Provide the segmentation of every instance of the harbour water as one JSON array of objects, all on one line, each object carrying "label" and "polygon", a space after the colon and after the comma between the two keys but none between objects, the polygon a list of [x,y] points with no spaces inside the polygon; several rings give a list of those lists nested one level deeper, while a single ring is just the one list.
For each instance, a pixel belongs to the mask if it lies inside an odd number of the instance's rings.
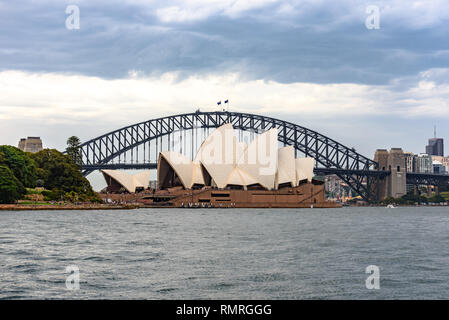
[{"label": "harbour water", "polygon": [[[449,299],[449,207],[404,207],[392,209],[373,207],[365,208],[349,207],[337,209],[153,209],[97,211],[46,211],[0,212],[0,298],[5,299],[288,299]],[[367,290],[365,282],[369,274],[364,272],[369,265],[378,266],[380,271],[380,289]],[[66,289],[66,266],[79,267],[80,290]]]}]

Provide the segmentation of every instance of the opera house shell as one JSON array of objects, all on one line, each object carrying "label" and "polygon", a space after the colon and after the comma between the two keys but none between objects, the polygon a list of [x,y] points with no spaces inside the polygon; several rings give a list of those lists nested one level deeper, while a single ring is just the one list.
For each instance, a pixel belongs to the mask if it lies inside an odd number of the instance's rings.
[{"label": "opera house shell", "polygon": [[190,207],[327,207],[336,205],[325,201],[323,182],[313,179],[314,158],[295,158],[294,146],[278,147],[278,129],[271,129],[259,135],[248,144],[239,142],[231,124],[225,124],[212,132],[203,142],[193,160],[177,152],[171,151],[160,152],[157,165],[158,188],[152,194],[144,197],[148,204],[165,206]]},{"label": "opera house shell", "polygon": [[286,184],[294,188],[302,181],[306,180],[310,182],[313,176],[314,158],[295,158],[294,149],[291,145],[278,150],[277,129],[272,129],[257,136],[248,146],[243,142],[238,142],[231,124],[225,124],[211,133],[202,144],[194,160],[192,161],[178,152],[166,151],[160,153],[158,161],[158,187],[162,189],[179,185],[186,189],[205,186],[215,187],[219,189],[229,188],[234,189],[240,189],[257,188],[269,190],[274,190]]},{"label": "opera house shell", "polygon": [[107,192],[120,192],[124,190],[130,193],[134,193],[148,189],[150,177],[150,171],[146,170],[138,173],[134,175],[129,174],[125,172],[117,170],[101,170],[104,178],[107,184]]}]

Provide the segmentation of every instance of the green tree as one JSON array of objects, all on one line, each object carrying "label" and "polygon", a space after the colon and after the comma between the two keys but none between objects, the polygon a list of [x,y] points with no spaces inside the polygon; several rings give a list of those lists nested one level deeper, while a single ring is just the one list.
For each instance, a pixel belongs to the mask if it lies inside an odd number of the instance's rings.
[{"label": "green tree", "polygon": [[42,180],[45,188],[49,190],[60,190],[66,193],[74,192],[78,194],[82,194],[91,197],[97,197],[88,180],[82,176],[78,166],[73,161],[69,155],[65,155],[54,149],[45,149],[37,153],[31,155],[37,165],[37,177]]},{"label": "green tree", "polygon": [[36,165],[30,157],[30,153],[26,153],[15,147],[4,145],[0,145],[0,165],[3,165],[9,168],[17,179],[23,184],[23,186],[32,188],[35,187],[36,179]]},{"label": "green tree", "polygon": [[0,165],[0,203],[13,203],[22,198],[26,192],[26,190],[18,179],[14,175],[12,171],[7,167],[3,165]]},{"label": "green tree", "polygon": [[83,165],[82,164],[82,158],[81,151],[80,147],[81,143],[79,138],[75,136],[72,136],[68,138],[67,143],[67,147],[66,151],[68,155],[72,158],[73,162],[79,166]]},{"label": "green tree", "polygon": [[428,199],[429,202],[438,203],[445,202],[444,196],[443,198],[441,195],[434,194],[436,195],[434,195]]}]

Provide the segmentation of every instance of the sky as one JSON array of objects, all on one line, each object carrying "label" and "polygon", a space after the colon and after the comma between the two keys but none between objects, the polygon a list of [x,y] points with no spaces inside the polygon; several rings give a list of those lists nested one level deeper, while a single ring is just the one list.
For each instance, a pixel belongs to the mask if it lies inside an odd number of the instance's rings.
[{"label": "sky", "polygon": [[[74,135],[85,141],[120,127],[161,116],[190,112],[199,108],[205,111],[217,109],[216,101],[229,99],[231,111],[251,112],[287,120],[320,132],[372,158],[376,148],[401,147],[405,150],[417,153],[424,152],[427,139],[433,136],[433,126],[437,125],[437,135],[449,141],[449,0],[420,1],[292,0],[188,0],[184,1],[124,0],[72,1],[54,0],[0,0],[0,144],[17,145],[20,138],[28,136],[41,136],[45,147],[64,150],[67,138]],[[79,26],[74,16],[73,5],[79,10]],[[378,16],[373,17],[370,9],[378,8]]]}]

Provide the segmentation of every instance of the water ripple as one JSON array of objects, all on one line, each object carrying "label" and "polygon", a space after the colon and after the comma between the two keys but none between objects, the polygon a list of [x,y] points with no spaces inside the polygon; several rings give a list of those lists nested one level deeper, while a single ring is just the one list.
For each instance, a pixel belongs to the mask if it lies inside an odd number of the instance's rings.
[{"label": "water ripple", "polygon": [[[233,299],[449,299],[449,254],[446,247],[449,231],[449,214],[447,208],[417,208],[396,208],[394,214],[382,208],[349,208],[322,210],[300,209],[261,210],[245,209],[210,210],[146,209],[127,211],[73,211],[3,212],[0,227],[0,299],[121,299],[192,299],[196,298]],[[370,265],[380,266],[380,289],[373,291],[365,288],[366,267]],[[66,290],[67,265],[79,267],[80,291]]]}]

